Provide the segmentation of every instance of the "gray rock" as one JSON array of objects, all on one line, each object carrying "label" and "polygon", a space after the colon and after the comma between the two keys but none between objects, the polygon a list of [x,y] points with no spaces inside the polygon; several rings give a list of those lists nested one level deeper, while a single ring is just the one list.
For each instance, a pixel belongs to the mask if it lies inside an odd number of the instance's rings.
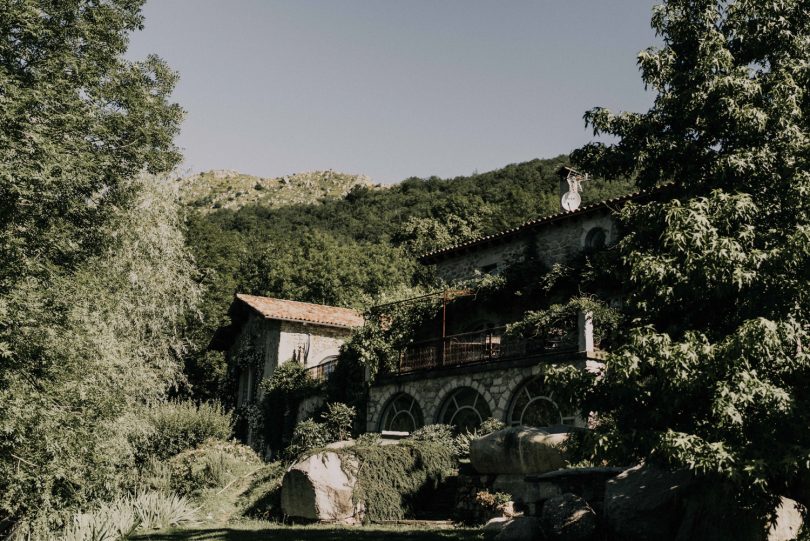
[{"label": "gray rock", "polygon": [[606,483],[604,506],[605,521],[617,538],[627,541],[665,541],[674,540],[681,520],[681,503],[688,489],[694,482],[694,478],[689,472],[681,471],[673,473],[647,464],[644,464],[628,469]]},{"label": "gray rock", "polygon": [[539,519],[532,517],[518,516],[520,517],[514,517],[503,523],[502,527],[498,533],[494,538],[495,541],[535,541],[543,539],[543,533]]},{"label": "gray rock", "polygon": [[584,499],[571,493],[567,493],[547,500],[544,504],[541,517],[541,522],[548,539],[562,541],[586,541],[593,538],[596,532],[598,523],[596,514]]},{"label": "gray rock", "polygon": [[322,452],[303,459],[289,468],[282,481],[281,503],[283,512],[286,516],[303,519],[330,522],[356,523],[362,520],[364,509],[363,505],[354,505],[353,496],[356,479],[351,472],[357,468],[357,464],[343,464],[340,456],[333,452]]},{"label": "gray rock", "polygon": [[777,512],[776,522],[772,526],[768,526],[764,519],[739,508],[736,504],[733,492],[728,485],[719,484],[700,483],[685,504],[683,517],[677,532],[676,541],[688,541],[694,539],[700,539],[705,541],[787,541],[795,539],[802,525],[802,516],[799,508],[794,500],[783,498]]},{"label": "gray rock", "polygon": [[539,429],[523,427],[512,427],[492,433],[472,441],[470,445],[470,462],[478,473],[495,474],[538,474],[558,469],[567,465],[561,448],[568,435],[564,433],[551,434]]},{"label": "gray rock", "polygon": [[782,497],[775,524],[768,528],[762,519],[736,505],[734,492],[730,486],[716,481],[696,480],[690,472],[684,471],[669,472],[653,466],[644,464],[627,470],[608,482],[606,486],[604,506],[605,521],[615,538],[625,541],[690,541],[696,539],[703,541],[787,541],[795,538],[802,525],[800,506],[793,500]]}]

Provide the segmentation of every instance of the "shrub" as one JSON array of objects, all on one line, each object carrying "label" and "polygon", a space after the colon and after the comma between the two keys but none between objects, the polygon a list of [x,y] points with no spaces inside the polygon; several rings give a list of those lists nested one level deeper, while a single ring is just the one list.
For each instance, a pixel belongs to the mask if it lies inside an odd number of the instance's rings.
[{"label": "shrub", "polygon": [[324,424],[309,419],[298,423],[294,430],[291,443],[287,448],[285,452],[286,457],[291,460],[297,460],[303,455],[315,449],[323,447],[330,442],[329,432]]},{"label": "shrub", "polygon": [[360,435],[356,438],[355,445],[358,446],[371,446],[380,445],[382,438],[381,434],[374,432],[368,432]]},{"label": "shrub", "polygon": [[206,488],[219,488],[224,487],[236,479],[256,470],[262,463],[261,459],[250,447],[232,442],[225,442],[218,440],[208,440],[201,445],[193,449],[184,451],[173,457],[168,462],[171,489],[181,494],[190,495],[198,494]]},{"label": "shrub", "polygon": [[221,405],[214,403],[205,403],[197,406],[189,402],[167,402],[150,408],[147,414],[147,419],[151,427],[150,433],[137,444],[139,458],[142,463],[152,457],[159,460],[171,457],[186,449],[194,448],[209,438],[227,440],[231,435],[232,422],[230,414],[225,413]]},{"label": "shrub", "polygon": [[512,500],[511,495],[501,492],[492,493],[486,490],[476,492],[475,502],[484,509],[491,512],[496,512],[503,508],[508,503]]},{"label": "shrub", "polygon": [[408,439],[419,442],[431,442],[440,443],[452,448],[454,438],[452,426],[441,424],[433,424],[431,425],[426,425],[416,430],[410,435]]},{"label": "shrub", "polygon": [[364,502],[366,507],[365,520],[371,522],[402,519],[411,511],[418,493],[431,484],[435,486],[454,471],[456,464],[452,448],[437,441],[417,441],[406,439],[395,445],[378,445],[354,446],[337,452],[349,454],[357,459],[359,465],[354,473],[357,478],[355,494],[356,502]]},{"label": "shrub", "polygon": [[356,408],[337,402],[327,404],[327,410],[321,414],[327,433],[332,441],[340,441],[348,439],[351,434],[351,430],[356,413]]},{"label": "shrub", "polygon": [[195,509],[185,497],[174,494],[166,494],[153,491],[141,493],[131,497],[129,503],[137,516],[139,524],[139,529],[162,529],[197,523],[198,521]]},{"label": "shrub", "polygon": [[488,418],[482,422],[478,428],[471,432],[467,431],[458,435],[453,438],[453,445],[456,455],[460,459],[469,459],[469,455],[470,445],[473,440],[502,429],[505,428],[505,424],[501,421],[494,418]]},{"label": "shrub", "polygon": [[283,519],[281,508],[281,489],[282,481],[286,468],[282,462],[275,462],[266,465],[257,472],[248,488],[240,497],[238,505],[241,509],[241,514],[246,517],[264,520]]}]

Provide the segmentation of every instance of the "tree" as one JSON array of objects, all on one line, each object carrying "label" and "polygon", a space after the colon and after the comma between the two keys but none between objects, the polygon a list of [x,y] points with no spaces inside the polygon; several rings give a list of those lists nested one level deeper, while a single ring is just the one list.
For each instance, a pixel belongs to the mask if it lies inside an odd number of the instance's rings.
[{"label": "tree", "polygon": [[573,153],[573,161],[586,170],[606,176],[633,175],[641,187],[651,189],[667,181],[675,184],[649,202],[628,205],[620,215],[626,235],[620,245],[623,272],[627,279],[627,310],[632,322],[628,342],[609,357],[603,377],[589,381],[582,403],[583,410],[597,412],[600,422],[587,447],[592,457],[603,459],[651,459],[725,479],[738,488],[743,501],[773,508],[774,496],[794,490],[794,480],[810,475],[810,358],[807,351],[810,308],[810,197],[810,4],[805,0],[670,0],[654,9],[652,24],[664,45],[641,52],[638,59],[643,81],[658,93],[653,106],[645,113],[614,114],[599,107],[584,115],[596,134],[607,133],[619,139],[612,144],[592,143]]},{"label": "tree", "polygon": [[180,159],[173,142],[183,111],[167,100],[177,77],[157,56],[138,63],[123,59],[130,32],[141,27],[140,0],[9,0],[0,6],[0,329],[0,532],[19,519],[54,521],[54,512],[120,491],[132,474],[129,436],[139,430],[138,407],[164,398],[168,388],[182,378],[176,357],[183,344],[176,327],[199,293],[192,277],[194,268],[181,235],[176,195],[168,184],[149,174],[169,171]]},{"label": "tree", "polygon": [[9,0],[0,7],[0,133],[0,292],[7,291],[19,277],[46,272],[50,265],[70,266],[103,250],[105,240],[98,235],[99,227],[135,196],[133,183],[127,182],[145,170],[153,174],[170,170],[180,159],[172,140],[178,131],[183,110],[168,101],[177,77],[159,58],[151,56],[142,62],[129,62],[123,58],[130,32],[142,27],[141,0]]}]

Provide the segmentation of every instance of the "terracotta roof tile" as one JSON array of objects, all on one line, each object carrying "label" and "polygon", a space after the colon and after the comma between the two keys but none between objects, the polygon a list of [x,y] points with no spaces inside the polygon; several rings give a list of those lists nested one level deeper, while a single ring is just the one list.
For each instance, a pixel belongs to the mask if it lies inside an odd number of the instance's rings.
[{"label": "terracotta roof tile", "polygon": [[360,313],[352,309],[258,296],[242,294],[236,294],[236,298],[249,306],[266,318],[288,321],[302,322],[344,328],[355,328],[363,325],[364,319]]}]

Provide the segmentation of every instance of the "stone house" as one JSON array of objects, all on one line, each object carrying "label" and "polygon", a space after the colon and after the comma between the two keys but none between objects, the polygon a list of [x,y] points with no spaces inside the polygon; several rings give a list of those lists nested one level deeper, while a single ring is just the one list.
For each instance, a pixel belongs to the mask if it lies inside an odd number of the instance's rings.
[{"label": "stone house", "polygon": [[[426,424],[439,423],[454,425],[460,430],[472,429],[489,416],[501,420],[510,426],[525,425],[540,427],[585,425],[585,420],[560,409],[544,385],[543,373],[552,364],[570,364],[584,370],[598,370],[605,355],[594,341],[593,324],[589,313],[580,313],[571,324],[576,339],[566,344],[523,342],[509,338],[504,326],[521,318],[522,310],[504,303],[496,310],[479,310],[474,299],[459,302],[454,314],[445,302],[442,324],[436,326],[432,337],[414,337],[414,343],[401,352],[398,369],[378,376],[371,386],[367,415],[367,431],[408,432]],[[488,274],[499,274],[516,262],[537,261],[538,275],[557,264],[564,264],[585,253],[606,249],[615,244],[621,235],[613,212],[630,200],[648,197],[646,193],[634,193],[529,221],[514,228],[431,252],[419,258],[422,264],[435,266],[436,274],[451,286]],[[611,303],[620,303],[620,292],[607,290],[600,297]]]},{"label": "stone house", "polygon": [[[270,378],[277,367],[292,360],[301,363],[315,379],[322,379],[328,376],[334,368],[340,348],[354,329],[363,325],[363,316],[352,309],[242,294],[236,294],[228,312],[231,320],[230,324],[217,330],[209,345],[209,350],[224,351],[228,368],[231,373],[234,395],[230,399],[234,406],[240,409],[260,401],[263,393],[259,384],[263,378]],[[301,405],[299,416],[304,416],[317,405],[317,399]],[[246,429],[241,436],[251,443],[255,436]]]}]

